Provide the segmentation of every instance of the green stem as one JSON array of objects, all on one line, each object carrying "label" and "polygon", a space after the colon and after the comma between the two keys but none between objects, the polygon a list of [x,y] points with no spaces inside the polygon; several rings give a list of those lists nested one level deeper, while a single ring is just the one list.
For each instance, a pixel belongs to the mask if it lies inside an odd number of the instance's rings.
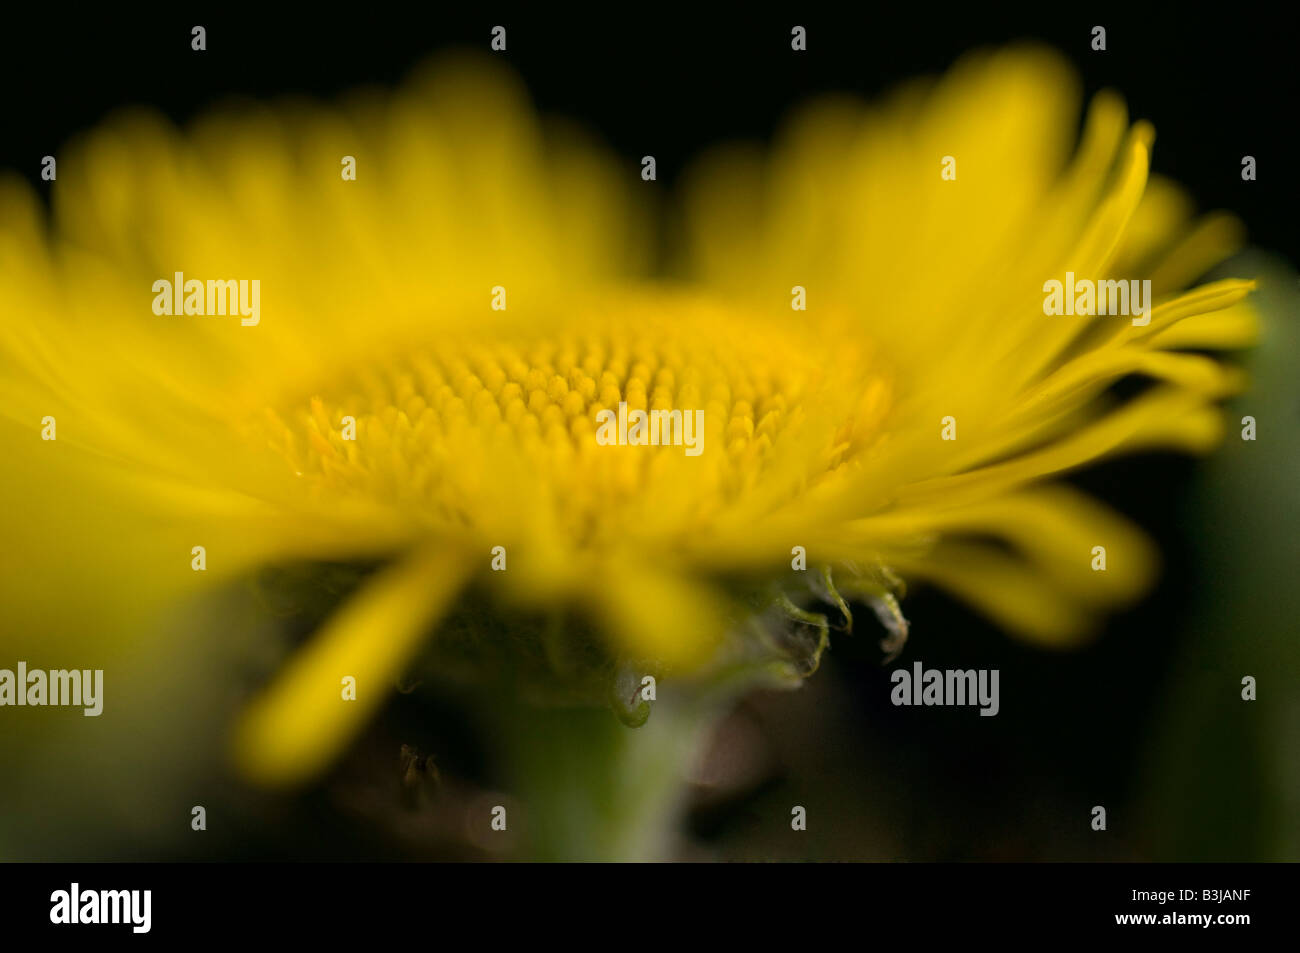
[{"label": "green stem", "polygon": [[800,681],[790,665],[784,663],[735,665],[714,673],[707,681],[660,686],[647,721],[635,729],[622,724],[610,709],[593,707],[535,708],[513,703],[497,707],[494,716],[514,793],[522,801],[524,859],[551,861],[659,861],[671,857],[676,846],[688,772],[716,722],[727,713],[738,696],[759,685],[788,688]]},{"label": "green stem", "polygon": [[541,709],[513,707],[502,730],[508,771],[514,782],[514,793],[522,802],[526,859],[554,861],[646,861],[667,859],[671,851],[684,792],[685,773],[719,711],[657,700],[645,726],[626,728],[608,708]]}]

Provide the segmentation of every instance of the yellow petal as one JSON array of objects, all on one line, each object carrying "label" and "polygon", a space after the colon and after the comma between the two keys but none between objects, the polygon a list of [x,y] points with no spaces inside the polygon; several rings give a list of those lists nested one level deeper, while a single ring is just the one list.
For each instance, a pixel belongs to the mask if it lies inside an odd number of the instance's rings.
[{"label": "yellow petal", "polygon": [[927,580],[956,595],[1013,632],[1034,641],[1056,646],[1075,644],[1087,635],[1093,620],[1052,588],[1033,567],[986,544],[945,543],[922,559],[897,559],[894,564],[899,572],[911,578]]},{"label": "yellow petal", "polygon": [[1260,334],[1258,318],[1252,306],[1243,303],[1222,311],[1189,317],[1170,327],[1165,328],[1151,338],[1152,345],[1164,348],[1197,348],[1230,349],[1247,347],[1256,343]]},{"label": "yellow petal", "polygon": [[[1039,566],[1053,583],[1072,598],[1089,605],[1122,604],[1141,594],[1151,582],[1156,558],[1149,541],[1128,521],[1075,490],[1063,485],[1051,485],[1022,491],[950,509],[899,513],[857,521],[852,528],[879,547],[889,534],[902,539],[919,535],[950,537],[960,535],[1004,540],[1026,559]],[[1092,571],[1092,548],[1104,545],[1108,563],[1106,571]]]},{"label": "yellow petal", "polygon": [[650,565],[629,562],[606,563],[604,573],[596,579],[593,594],[597,613],[604,619],[614,637],[635,657],[659,662],[668,669],[688,669],[709,660],[728,628],[718,595],[680,576],[659,570]]},{"label": "yellow petal", "polygon": [[1013,460],[950,477],[929,480],[909,488],[899,499],[908,504],[944,500],[954,503],[960,498],[982,497],[1021,485],[1041,477],[1062,473],[1086,463],[1093,463],[1123,451],[1141,448],[1173,448],[1192,453],[1205,453],[1220,440],[1223,427],[1217,411],[1203,403],[1200,397],[1169,385],[1161,385],[1068,437],[1046,447]]},{"label": "yellow petal", "polygon": [[[383,571],[333,616],[307,647],[296,654],[268,691],[249,706],[236,729],[233,754],[239,771],[250,780],[270,786],[289,785],[306,780],[329,764],[385,698],[402,666],[409,660],[435,620],[459,589],[467,573],[467,561],[459,550],[442,549],[413,556]],[[343,700],[342,682],[348,676],[355,678],[355,700]]]}]

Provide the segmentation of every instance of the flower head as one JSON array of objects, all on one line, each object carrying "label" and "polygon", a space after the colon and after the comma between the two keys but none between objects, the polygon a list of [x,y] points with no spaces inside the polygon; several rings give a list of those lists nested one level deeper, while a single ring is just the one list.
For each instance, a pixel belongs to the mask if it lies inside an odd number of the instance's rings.
[{"label": "flower head", "polygon": [[[1179,190],[1147,173],[1153,133],[1108,93],[1094,100],[1075,148],[1075,82],[1056,57],[1035,49],[970,57],[936,84],[910,86],[875,108],[831,100],[797,116],[771,152],[737,148],[711,155],[687,179],[672,268],[653,268],[649,186],[568,127],[540,127],[514,81],[477,63],[446,62],[390,95],[364,94],[336,108],[291,104],[214,114],[184,133],[147,114],[126,115],[94,132],[61,161],[49,225],[26,186],[0,183],[0,403],[12,419],[5,450],[35,494],[12,530],[15,547],[43,538],[69,491],[113,509],[79,532],[139,588],[170,593],[289,560],[380,563],[249,710],[236,744],[247,774],[271,782],[296,780],[325,766],[473,583],[508,611],[574,611],[600,633],[601,668],[633,658],[660,672],[689,672],[748,645],[770,613],[827,630],[807,600],[816,594],[847,621],[852,600],[873,605],[897,642],[907,631],[896,598],[908,579],[942,585],[1025,637],[1060,645],[1084,635],[1099,612],[1137,596],[1152,577],[1153,552],[1137,530],[1054,478],[1109,455],[1149,447],[1206,451],[1221,434],[1214,402],[1239,384],[1233,370],[1200,351],[1246,345],[1255,331],[1243,279],[1184,289],[1234,248],[1237,227],[1224,216],[1194,222]],[[1154,302],[1145,324],[1110,315],[1044,315],[1043,283],[1064,275],[1149,280]],[[179,274],[199,280],[258,279],[261,314],[253,327],[231,316],[154,313],[155,282]],[[675,446],[605,446],[596,436],[600,411],[703,411],[702,453]],[[206,545],[208,574],[186,574],[191,542]],[[339,705],[340,675],[366,686],[354,704]],[[1110,385],[1135,374],[1151,383],[1124,400]],[[57,419],[57,443],[43,445],[32,430],[47,415]],[[45,544],[33,553],[53,567],[67,552]],[[1108,572],[1090,565],[1095,545],[1107,550]]]}]

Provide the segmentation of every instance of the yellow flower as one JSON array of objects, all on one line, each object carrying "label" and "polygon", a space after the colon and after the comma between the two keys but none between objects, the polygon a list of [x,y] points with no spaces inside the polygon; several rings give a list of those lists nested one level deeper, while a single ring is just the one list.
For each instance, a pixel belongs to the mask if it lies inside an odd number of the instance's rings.
[{"label": "yellow flower", "polygon": [[[575,610],[605,633],[609,658],[643,659],[663,672],[691,672],[744,638],[745,594],[769,579],[793,617],[817,619],[796,603],[811,590],[848,613],[843,595],[872,603],[898,638],[907,631],[893,599],[902,580],[931,581],[967,599],[1016,633],[1054,645],[1081,638],[1100,612],[1141,594],[1154,571],[1151,547],[1129,524],[1051,478],[1115,453],[1156,446],[1203,452],[1221,435],[1215,401],[1239,384],[1233,371],[1198,351],[1246,345],[1255,333],[1244,279],[1184,288],[1234,249],[1237,227],[1224,216],[1195,221],[1176,187],[1147,175],[1153,133],[1109,93],[1096,98],[1074,149],[1077,87],[1058,58],[1034,49],[972,56],[937,83],[911,85],[874,109],[834,100],[801,113],[770,152],[734,148],[711,155],[688,177],[671,268],[654,268],[652,186],[567,126],[540,127],[515,82],[476,62],[447,61],[390,96],[362,94],[333,109],[298,103],[213,114],[182,134],[148,113],[119,116],[60,157],[49,226],[29,188],[0,183],[0,401],[7,416],[5,490],[24,499],[6,532],[7,642],[91,639],[73,624],[97,607],[176,604],[192,588],[293,560],[383,562],[252,706],[236,734],[237,756],[250,778],[294,782],[327,765],[473,581],[507,611]],[[1145,327],[1120,316],[1046,316],[1043,284],[1065,276],[1150,280],[1156,304]],[[679,446],[604,446],[595,438],[599,411],[703,410],[703,452],[692,457]],[[157,280],[258,280],[258,316],[156,314]],[[1133,374],[1152,386],[1124,401],[1109,386]],[[341,677],[357,679],[357,702],[340,704]],[[191,571],[192,546],[205,547],[206,572]],[[807,553],[808,573],[791,569],[797,546]],[[1094,571],[1094,546],[1106,548],[1107,571]],[[39,439],[45,417],[57,424],[55,441]]]}]

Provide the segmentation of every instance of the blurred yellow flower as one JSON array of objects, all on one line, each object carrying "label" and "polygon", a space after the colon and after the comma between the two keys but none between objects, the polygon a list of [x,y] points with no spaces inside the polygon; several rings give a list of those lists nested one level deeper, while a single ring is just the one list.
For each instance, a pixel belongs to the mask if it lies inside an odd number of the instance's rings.
[{"label": "blurred yellow flower", "polygon": [[[6,643],[16,647],[76,636],[73,621],[119,606],[175,604],[188,590],[289,560],[385,562],[248,710],[235,742],[246,775],[268,783],[297,781],[329,764],[472,579],[509,607],[579,609],[607,634],[611,656],[652,660],[666,672],[705,665],[739,629],[735,579],[793,580],[792,551],[835,573],[831,594],[866,598],[901,630],[893,598],[899,579],[933,582],[965,598],[1016,633],[1054,645],[1083,637],[1099,612],[1140,595],[1154,571],[1150,545],[1127,523],[1051,477],[1118,452],[1157,447],[1205,451],[1221,436],[1215,401],[1239,385],[1233,370],[1196,351],[1245,346],[1255,333],[1244,279],[1183,289],[1234,249],[1238,229],[1226,216],[1194,221],[1179,190],[1148,175],[1152,128],[1129,120],[1115,95],[1097,96],[1075,149],[1078,88],[1056,56],[1032,48],[971,56],[939,82],[912,84],[873,109],[834,99],[800,113],[770,152],[732,147],[709,156],[687,177],[672,267],[655,268],[651,186],[568,126],[541,127],[512,79],[476,61],[444,61],[391,96],[365,92],[332,109],[299,103],[231,109],[179,132],[151,114],[119,116],[60,157],[49,225],[32,190],[12,178],[0,182],[0,396],[12,510],[5,533]],[[1043,285],[1066,274],[1151,281],[1155,306],[1145,327],[1122,318],[1043,314]],[[704,448],[603,446],[595,438],[598,412],[628,408],[703,410]],[[186,278],[260,281],[260,318],[154,313],[155,281]],[[1108,389],[1131,374],[1152,385],[1128,400]],[[357,702],[340,704],[340,677],[357,678]],[[190,569],[196,545],[206,548],[206,573]],[[40,439],[45,417],[57,421],[57,440]],[[1095,546],[1106,548],[1107,571],[1093,571]]]}]

